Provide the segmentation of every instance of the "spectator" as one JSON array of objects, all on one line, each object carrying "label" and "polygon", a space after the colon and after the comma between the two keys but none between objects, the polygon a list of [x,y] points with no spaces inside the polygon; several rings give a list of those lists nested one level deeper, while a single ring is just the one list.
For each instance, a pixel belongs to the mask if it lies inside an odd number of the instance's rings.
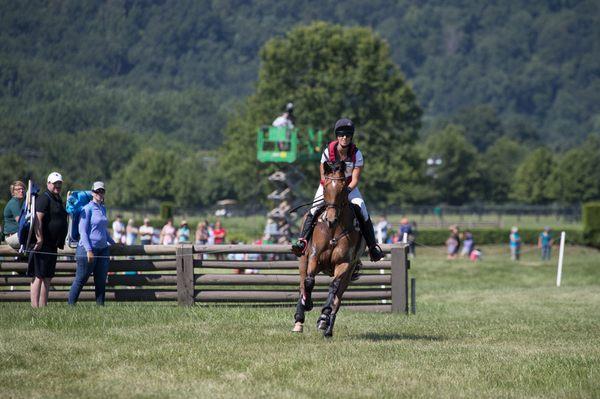
[{"label": "spectator", "polygon": [[62,189],[62,176],[56,172],[51,172],[47,179],[47,190],[37,198],[35,209],[35,220],[34,224],[35,242],[33,249],[29,254],[28,269],[27,275],[33,278],[30,295],[31,304],[34,308],[46,306],[51,280],[55,274],[58,247],[63,249],[68,229],[67,213],[60,194]]},{"label": "spectator", "polygon": [[387,220],[386,215],[382,215],[379,220],[375,228],[376,237],[379,244],[383,244],[387,242],[387,240],[388,230],[390,226],[388,221]]},{"label": "spectator", "polygon": [[198,223],[197,228],[195,234],[195,244],[198,245],[206,245],[208,241],[209,236],[208,227],[207,228],[208,223],[207,221],[203,221]]},{"label": "spectator", "polygon": [[214,245],[215,241],[214,228],[214,226],[209,223],[207,223],[208,237],[207,245]]},{"label": "spectator", "polygon": [[3,231],[5,235],[5,240],[8,245],[15,249],[19,249],[20,247],[18,235],[18,223],[22,206],[24,201],[26,188],[24,183],[21,181],[15,181],[10,185],[11,198],[6,205],[3,212],[3,220],[4,222]]},{"label": "spectator", "polygon": [[134,245],[136,241],[139,229],[135,226],[133,219],[129,219],[126,228],[126,245]]},{"label": "spectator", "polygon": [[288,103],[284,112],[280,115],[273,121],[272,126],[277,127],[285,127],[289,129],[293,129],[295,122],[295,117],[293,111],[293,103]]},{"label": "spectator", "polygon": [[472,261],[476,261],[481,260],[482,256],[482,251],[479,249],[473,249],[470,254],[469,257]]},{"label": "spectator", "polygon": [[[214,244],[218,245],[223,244],[226,242],[226,230],[222,227],[221,222],[220,220],[217,220],[215,224],[214,231]],[[216,254],[216,259],[218,260],[222,260],[224,259],[223,254]]]},{"label": "spectator", "polygon": [[160,233],[160,243],[164,245],[170,245],[175,243],[176,230],[173,224],[173,219],[169,218],[166,223],[163,227]]},{"label": "spectator", "polygon": [[454,225],[449,227],[450,233],[450,237],[446,240],[447,252],[447,259],[456,259],[459,251],[460,243],[459,230],[457,226]]},{"label": "spectator", "polygon": [[465,257],[470,258],[471,253],[474,249],[474,241],[472,233],[468,231],[465,231],[463,237],[464,237],[462,251],[461,249],[460,258]]},{"label": "spectator", "polygon": [[190,233],[191,235],[190,229],[186,220],[183,220],[181,223],[176,236],[178,245],[179,244],[183,244],[190,243]]},{"label": "spectator", "polygon": [[152,244],[152,238],[154,234],[154,227],[150,225],[150,221],[149,218],[144,218],[144,222],[142,226],[141,225],[138,231],[140,235],[140,240],[142,245],[148,245]]},{"label": "spectator", "polygon": [[549,227],[545,227],[543,232],[539,234],[538,241],[538,246],[541,250],[541,256],[542,260],[550,260],[551,256],[551,248],[553,244],[553,238],[551,233],[551,229]]},{"label": "spectator", "polygon": [[113,237],[114,242],[119,243],[125,243],[125,235],[126,233],[125,226],[122,220],[122,217],[119,213],[116,217],[116,220],[112,223]]},{"label": "spectator", "polygon": [[416,222],[409,223],[408,218],[404,217],[400,221],[398,237],[398,241],[401,242],[404,240],[404,234],[408,235],[407,236],[407,240],[409,245],[409,256],[412,257],[416,256],[415,248],[416,226]]},{"label": "spectator", "polygon": [[521,242],[521,238],[516,226],[511,227],[511,232],[509,236],[509,243],[511,256],[511,260],[516,261],[520,259]]},{"label": "spectator", "polygon": [[79,225],[80,239],[76,251],[76,260],[77,266],[75,279],[71,286],[68,298],[68,305],[75,305],[83,287],[92,273],[94,277],[95,297],[97,305],[103,306],[105,301],[105,290],[109,264],[109,245],[116,244],[108,232],[108,221],[104,204],[105,192],[105,186],[103,182],[97,181],[92,184],[92,201],[82,208]]}]

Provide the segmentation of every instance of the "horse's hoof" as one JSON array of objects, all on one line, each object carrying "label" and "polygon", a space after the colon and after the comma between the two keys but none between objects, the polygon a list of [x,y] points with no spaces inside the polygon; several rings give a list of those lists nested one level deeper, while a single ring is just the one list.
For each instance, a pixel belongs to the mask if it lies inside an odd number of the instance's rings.
[{"label": "horse's hoof", "polygon": [[303,323],[299,322],[296,322],[292,331],[292,332],[301,333],[303,332]]},{"label": "horse's hoof", "polygon": [[317,329],[320,330],[324,331],[328,328],[329,324],[329,322],[328,318],[326,318],[320,317],[317,322]]},{"label": "horse's hoof", "polygon": [[323,336],[326,338],[332,338],[333,336],[333,331],[329,329],[328,329],[324,331]]}]

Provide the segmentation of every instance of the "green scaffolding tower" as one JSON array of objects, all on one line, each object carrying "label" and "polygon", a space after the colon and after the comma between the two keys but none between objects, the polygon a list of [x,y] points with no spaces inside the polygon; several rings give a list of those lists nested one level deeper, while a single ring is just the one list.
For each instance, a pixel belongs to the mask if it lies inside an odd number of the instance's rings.
[{"label": "green scaffolding tower", "polygon": [[304,134],[297,128],[292,128],[267,126],[257,130],[257,160],[266,163],[270,162],[280,164],[279,170],[270,175],[268,179],[275,186],[275,190],[268,195],[268,199],[272,200],[276,205],[268,214],[266,233],[279,242],[287,242],[291,241],[293,222],[297,216],[289,213],[293,200],[293,194],[303,179],[303,175],[298,169],[295,164],[308,161],[319,160],[323,150],[323,140],[326,134],[321,130],[308,129]]}]

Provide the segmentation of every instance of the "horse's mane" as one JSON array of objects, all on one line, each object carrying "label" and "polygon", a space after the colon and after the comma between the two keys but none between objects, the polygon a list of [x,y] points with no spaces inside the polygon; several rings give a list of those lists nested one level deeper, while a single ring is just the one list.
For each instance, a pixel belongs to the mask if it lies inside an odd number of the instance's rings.
[{"label": "horse's mane", "polygon": [[345,172],[346,167],[346,163],[342,160],[338,160],[334,162],[326,162],[325,165],[325,174],[328,175],[341,172]]}]

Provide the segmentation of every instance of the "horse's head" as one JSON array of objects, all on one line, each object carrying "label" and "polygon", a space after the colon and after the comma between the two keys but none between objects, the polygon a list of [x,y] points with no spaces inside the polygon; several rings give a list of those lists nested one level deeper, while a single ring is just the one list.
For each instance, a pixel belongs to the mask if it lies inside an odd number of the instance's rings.
[{"label": "horse's head", "polygon": [[342,161],[337,161],[333,163],[328,162],[324,164],[325,179],[324,186],[324,195],[323,199],[327,207],[325,213],[324,218],[329,227],[333,227],[337,221],[342,205],[347,199],[347,195],[346,191],[347,183],[345,175],[346,164]]}]

